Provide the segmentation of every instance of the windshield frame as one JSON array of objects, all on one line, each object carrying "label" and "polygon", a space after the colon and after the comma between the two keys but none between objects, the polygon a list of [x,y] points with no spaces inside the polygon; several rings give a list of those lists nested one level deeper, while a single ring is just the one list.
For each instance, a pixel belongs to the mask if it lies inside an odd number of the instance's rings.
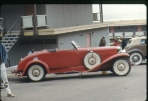
[{"label": "windshield frame", "polygon": [[70,42],[72,43],[70,44],[72,44],[74,48],[78,50],[79,46],[80,47],[74,40]]}]

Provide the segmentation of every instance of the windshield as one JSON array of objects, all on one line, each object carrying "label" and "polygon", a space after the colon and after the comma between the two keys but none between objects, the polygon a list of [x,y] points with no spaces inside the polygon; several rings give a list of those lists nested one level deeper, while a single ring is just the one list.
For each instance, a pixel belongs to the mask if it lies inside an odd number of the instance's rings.
[{"label": "windshield", "polygon": [[128,42],[128,44],[131,44],[131,40],[132,42],[131,38]]},{"label": "windshield", "polygon": [[75,49],[79,49],[77,48],[80,47],[74,40],[72,41],[71,42],[71,43]]}]

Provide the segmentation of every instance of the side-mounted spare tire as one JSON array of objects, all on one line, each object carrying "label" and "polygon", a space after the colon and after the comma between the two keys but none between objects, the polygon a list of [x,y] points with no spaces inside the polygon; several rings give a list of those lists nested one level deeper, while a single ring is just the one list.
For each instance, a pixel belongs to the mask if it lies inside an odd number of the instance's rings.
[{"label": "side-mounted spare tire", "polygon": [[90,52],[86,54],[84,58],[84,64],[87,69],[91,69],[100,64],[101,63],[101,59],[99,55],[98,54],[93,52]]}]

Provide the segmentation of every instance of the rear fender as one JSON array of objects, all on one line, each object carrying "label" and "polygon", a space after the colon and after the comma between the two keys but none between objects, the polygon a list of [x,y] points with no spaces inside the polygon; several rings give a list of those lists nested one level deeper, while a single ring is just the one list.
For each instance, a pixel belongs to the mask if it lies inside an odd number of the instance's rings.
[{"label": "rear fender", "polygon": [[130,55],[135,52],[140,53],[141,54],[143,59],[145,59],[144,54],[141,50],[137,49],[133,49],[127,52],[129,55]]},{"label": "rear fender", "polygon": [[49,69],[48,65],[44,62],[40,60],[33,60],[29,62],[28,63],[25,67],[22,74],[21,73],[22,77],[24,75],[31,64],[40,64],[44,66],[46,71],[48,72],[46,73],[49,73]]},{"label": "rear fender", "polygon": [[93,68],[87,71],[92,72],[98,71],[99,67],[100,69],[102,65],[108,62],[117,58],[122,58],[120,57],[124,58],[122,57],[129,58],[130,55],[126,53],[118,53],[120,54],[116,54],[110,57],[98,65]]}]

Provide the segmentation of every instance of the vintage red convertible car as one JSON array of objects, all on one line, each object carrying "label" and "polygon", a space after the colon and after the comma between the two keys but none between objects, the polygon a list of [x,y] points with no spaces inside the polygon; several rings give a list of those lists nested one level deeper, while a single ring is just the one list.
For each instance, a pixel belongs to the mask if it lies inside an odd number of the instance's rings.
[{"label": "vintage red convertible car", "polygon": [[40,81],[44,78],[46,74],[55,73],[55,74],[59,73],[78,72],[94,72],[106,70],[110,70],[111,71],[115,74],[121,76],[128,75],[131,70],[131,65],[132,65],[129,60],[129,54],[122,52],[121,48],[117,46],[94,47],[85,48],[81,47],[74,42],[76,41],[72,41],[71,44],[73,45],[74,49],[67,50],[51,49],[48,50],[48,49],[36,52],[23,58],[19,63],[17,69],[12,73],[14,73],[21,76],[28,76],[28,78],[32,81]]}]

